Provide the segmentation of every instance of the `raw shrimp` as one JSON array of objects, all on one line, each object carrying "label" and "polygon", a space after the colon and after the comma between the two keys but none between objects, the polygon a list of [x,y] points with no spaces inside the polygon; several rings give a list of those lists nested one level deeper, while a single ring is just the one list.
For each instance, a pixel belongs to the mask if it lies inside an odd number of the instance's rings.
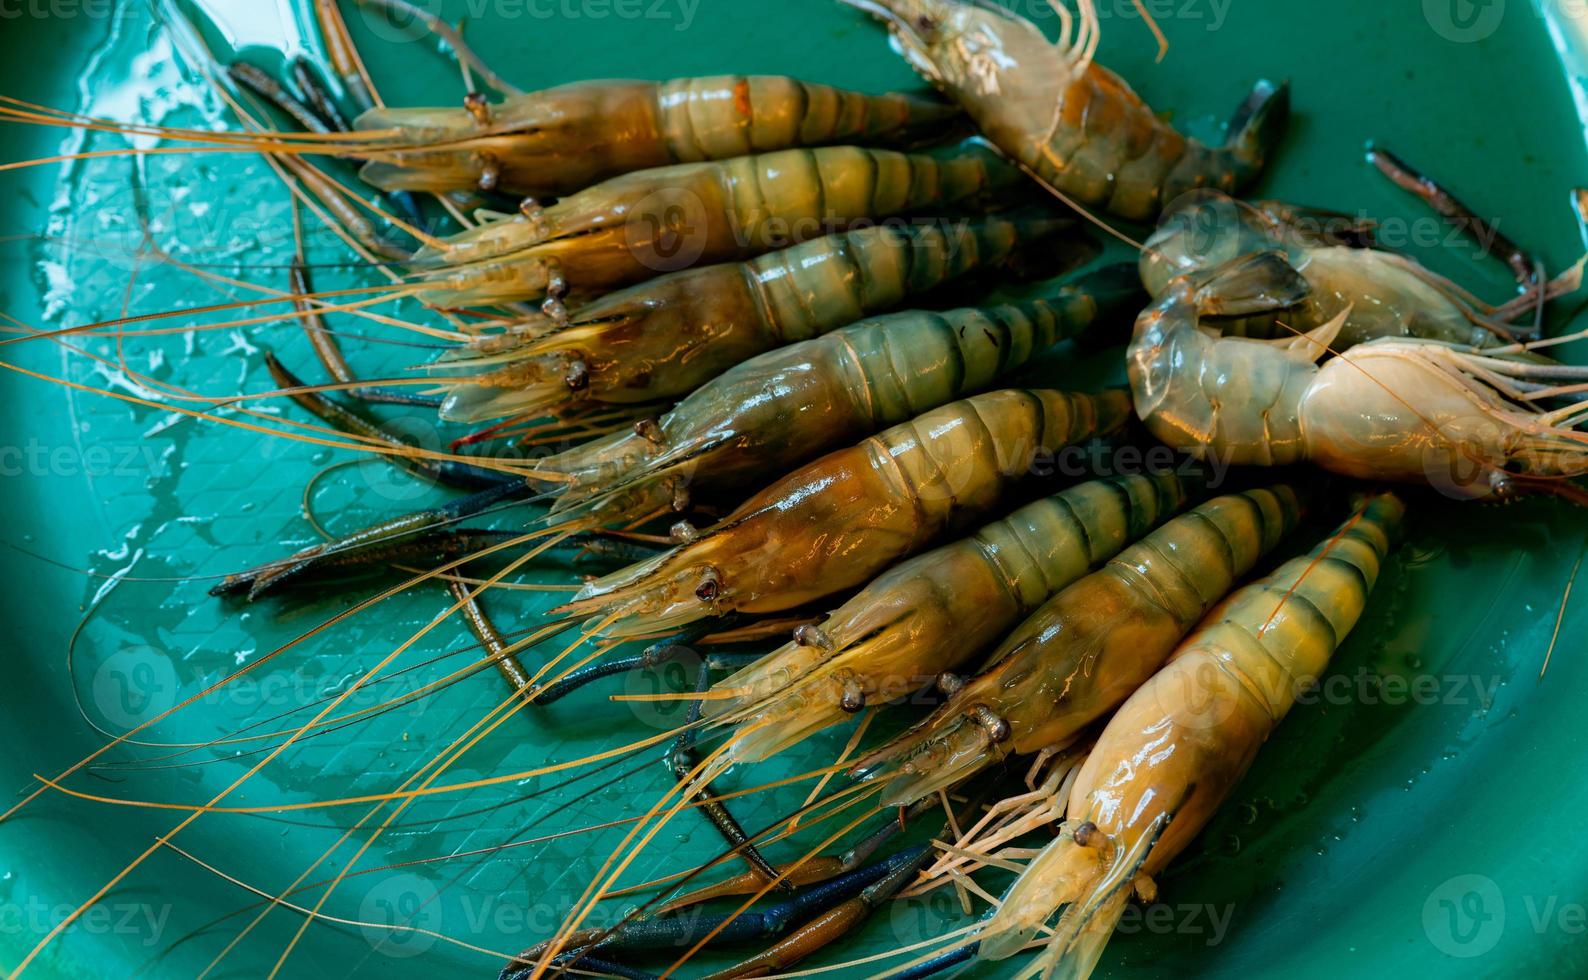
[{"label": "raw shrimp", "polygon": [[1407,257],[1370,247],[1372,225],[1344,217],[1273,202],[1246,204],[1213,190],[1184,196],[1164,217],[1159,229],[1147,241],[1140,261],[1141,279],[1155,299],[1163,297],[1173,279],[1190,272],[1211,269],[1239,257],[1262,251],[1281,251],[1309,285],[1309,295],[1283,317],[1287,328],[1276,325],[1272,315],[1218,321],[1220,332],[1227,336],[1287,337],[1319,327],[1352,310],[1333,345],[1338,351],[1368,340],[1383,338],[1419,338],[1483,347],[1505,344],[1509,330],[1506,320],[1533,309],[1532,297],[1499,308],[1476,305],[1456,286]]},{"label": "raw shrimp", "polygon": [[1116,322],[1140,295],[1131,266],[1112,266],[1041,298],[1005,305],[936,312],[912,311],[880,317],[755,357],[706,384],[661,417],[551,457],[537,467],[559,474],[553,515],[595,513],[605,525],[642,517],[660,508],[682,509],[690,494],[720,500],[727,492],[761,485],[822,453],[986,388],[1045,349],[1098,323]]},{"label": "raw shrimp", "polygon": [[1167,473],[1090,481],[1024,507],[968,537],[917,556],[885,572],[816,626],[802,628],[794,641],[715,685],[729,699],[705,701],[706,713],[719,725],[734,725],[746,732],[723,757],[725,764],[761,760],[869,705],[905,696],[990,647],[1052,595],[1091,571],[1178,511],[1187,503],[1187,489],[1180,477]]},{"label": "raw shrimp", "polygon": [[917,71],[964,107],[984,135],[1039,179],[1077,204],[1100,207],[1119,218],[1147,222],[1183,192],[1206,186],[1239,192],[1257,177],[1285,129],[1289,113],[1288,86],[1259,81],[1231,121],[1229,142],[1216,149],[1184,136],[1163,121],[1118,76],[1092,61],[1100,32],[1092,0],[1077,1],[1078,17],[1059,7],[1063,32],[1057,44],[1051,43],[1035,24],[993,4],[951,0],[842,0],[887,22],[895,46]]},{"label": "raw shrimp", "polygon": [[887,805],[905,804],[955,784],[1006,755],[1063,747],[1086,727],[1112,710],[1161,666],[1178,642],[1298,521],[1302,508],[1292,487],[1281,486],[1218,497],[1173,520],[1110,560],[1104,568],[1059,592],[1023,622],[994,651],[980,673],[968,681],[948,677],[950,698],[919,726],[862,761],[856,770],[867,776],[889,779],[882,796]]},{"label": "raw shrimp", "polygon": [[686,394],[727,369],[771,348],[811,338],[902,303],[906,298],[973,271],[1006,261],[1015,249],[1074,227],[1065,219],[1028,215],[969,222],[874,226],[835,234],[740,263],[720,264],[676,272],[602,297],[574,311],[563,326],[542,315],[510,325],[503,332],[480,337],[437,366],[475,372],[465,377],[445,379],[450,388],[441,408],[443,417],[460,422],[555,411],[585,403],[623,404],[648,403]]},{"label": "raw shrimp", "polygon": [[1132,892],[1151,898],[1157,891],[1152,880],[1200,831],[1250,765],[1260,747],[1305,690],[1317,681],[1339,644],[1358,621],[1400,525],[1405,507],[1393,494],[1380,495],[1308,555],[1286,563],[1272,575],[1235,593],[1175,652],[1169,663],[1131,696],[1109,722],[1073,782],[1063,832],[1027,866],[979,935],[981,958],[1002,960],[1023,948],[1059,906],[1068,905],[1043,953],[1011,975],[1083,979],[1090,975]]},{"label": "raw shrimp", "polygon": [[823,232],[930,207],[959,203],[1019,182],[1019,173],[984,144],[969,142],[942,151],[916,154],[844,146],[783,151],[716,162],[681,164],[618,176],[542,208],[530,203],[518,215],[504,216],[419,250],[412,260],[427,302],[444,306],[500,303],[573,293],[599,292],[698,264],[742,259],[815,237]]},{"label": "raw shrimp", "polygon": [[1217,336],[1204,330],[1203,317],[1254,315],[1292,308],[1309,296],[1308,282],[1276,251],[1239,258],[1211,271],[1180,277],[1167,286],[1164,298],[1140,316],[1126,359],[1137,411],[1154,435],[1170,445],[1237,464],[1282,465],[1308,460],[1339,474],[1368,479],[1431,483],[1460,496],[1478,496],[1525,482],[1541,487],[1588,471],[1588,438],[1572,428],[1586,414],[1581,401],[1549,412],[1536,407],[1529,397],[1550,392],[1541,382],[1588,379],[1586,369],[1498,356],[1525,351],[1520,345],[1483,351],[1413,338],[1376,340],[1354,346],[1319,366],[1315,361],[1327,350],[1353,309],[1304,335],[1274,342]]},{"label": "raw shrimp", "polygon": [[355,138],[364,180],[380,188],[438,192],[477,189],[534,197],[563,196],[619,174],[675,164],[722,159],[786,149],[840,143],[900,145],[941,134],[960,113],[955,106],[903,94],[867,95],[783,76],[710,76],[666,81],[597,80],[566,84],[489,104],[475,95],[457,108],[378,108],[365,113],[354,122],[357,130],[374,132]]},{"label": "raw shrimp", "polygon": [[1001,504],[1041,456],[1078,440],[1116,431],[1130,413],[1128,397],[1116,390],[1092,396],[1048,390],[1004,389],[952,403],[821,458],[770,485],[697,538],[658,557],[592,582],[552,614],[601,616],[598,632],[607,636],[639,635],[734,611],[767,612],[791,609],[861,584],[944,533],[962,527]]}]

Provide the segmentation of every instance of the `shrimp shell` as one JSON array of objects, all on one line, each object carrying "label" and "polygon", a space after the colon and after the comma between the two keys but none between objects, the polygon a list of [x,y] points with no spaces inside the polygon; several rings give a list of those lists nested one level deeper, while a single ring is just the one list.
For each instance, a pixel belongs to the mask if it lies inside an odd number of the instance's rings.
[{"label": "shrimp shell", "polygon": [[555,410],[586,402],[613,404],[647,403],[687,394],[731,367],[773,348],[808,339],[898,305],[908,298],[973,271],[1001,264],[1018,248],[1073,228],[1069,219],[1025,215],[1011,220],[993,217],[974,222],[874,226],[831,235],[739,263],[720,264],[676,272],[606,295],[574,311],[567,325],[558,326],[545,316],[532,317],[448,355],[439,367],[474,370],[475,374],[453,381],[442,407],[442,417],[463,422]]},{"label": "shrimp shell", "polygon": [[714,689],[733,698],[705,702],[707,715],[745,731],[726,755],[726,762],[759,761],[869,705],[905,696],[984,651],[1057,592],[1087,574],[1184,507],[1188,489],[1177,475],[1165,473],[1090,481],[1024,507],[962,539],[910,559],[885,572],[816,626],[761,660],[718,683]]},{"label": "shrimp shell", "polygon": [[1171,280],[1188,273],[1209,270],[1241,256],[1279,249],[1308,283],[1309,295],[1285,315],[1283,327],[1270,315],[1247,319],[1222,319],[1218,325],[1224,336],[1288,337],[1324,326],[1349,308],[1352,312],[1333,345],[1338,350],[1380,338],[1419,338],[1483,347],[1495,346],[1505,341],[1485,323],[1487,314],[1463,298],[1455,286],[1406,257],[1367,246],[1372,227],[1354,218],[1272,202],[1246,204],[1212,190],[1187,195],[1169,212],[1146,243],[1140,262],[1142,281],[1154,298],[1164,297]]},{"label": "shrimp shell", "polygon": [[673,165],[618,176],[542,208],[535,206],[458,234],[416,253],[412,265],[423,286],[420,296],[434,305],[459,306],[527,300],[568,290],[580,295],[600,292],[698,264],[738,260],[810,239],[835,229],[930,207],[960,202],[1018,183],[1020,175],[987,146],[971,142],[933,153],[912,154],[847,146],[790,150],[714,162]]},{"label": "shrimp shell", "polygon": [[1067,337],[1122,316],[1139,294],[1130,266],[1115,266],[1082,278],[1047,297],[1011,304],[937,312],[911,311],[867,320],[827,335],[764,353],[709,382],[652,423],[588,443],[543,461],[538,468],[567,476],[552,514],[599,513],[603,523],[638,518],[668,504],[680,508],[686,494],[721,500],[727,492],[761,484],[837,445],[842,445],[984,389]]},{"label": "shrimp shell", "polygon": [[1211,317],[1253,315],[1293,307],[1308,295],[1307,282],[1275,251],[1239,258],[1216,269],[1175,279],[1163,299],[1140,316],[1126,359],[1138,414],[1156,437],[1170,445],[1239,465],[1285,465],[1305,460],[1351,477],[1430,484],[1459,497],[1483,497],[1517,477],[1548,479],[1588,473],[1588,437],[1573,428],[1584,416],[1582,402],[1548,413],[1525,400],[1534,378],[1558,381],[1588,380],[1588,370],[1554,363],[1506,359],[1435,341],[1382,339],[1356,345],[1319,366],[1316,361],[1330,346],[1352,310],[1307,334],[1284,341],[1261,341],[1210,334],[1203,321]]},{"label": "shrimp shell", "polygon": [[961,528],[1002,504],[1040,456],[1079,440],[1116,431],[1131,411],[1127,396],[1115,390],[1092,396],[1048,390],[1004,389],[952,403],[814,461],[762,490],[700,537],[654,559],[591,582],[553,615],[603,617],[602,636],[639,635],[734,611],[769,612],[795,608],[861,584],[943,534]]},{"label": "shrimp shell", "polygon": [[903,805],[952,785],[1009,753],[1030,753],[1067,744],[1088,725],[1110,712],[1160,667],[1184,635],[1298,522],[1302,508],[1293,488],[1281,486],[1218,497],[1173,520],[1111,559],[1104,568],[1059,592],[1027,618],[994,651],[979,674],[964,684],[921,725],[860,763],[856,769],[876,778],[880,764],[890,763],[883,799],[887,805]]},{"label": "shrimp shell", "polygon": [[1391,493],[1378,496],[1317,548],[1231,596],[1175,652],[1167,665],[1136,691],[1110,720],[1075,778],[1063,832],[1028,865],[980,933],[980,956],[1000,960],[1021,950],[1059,906],[1069,904],[1044,952],[1013,975],[1017,978],[1058,975],[1086,980],[1111,935],[1132,891],[1153,894],[1152,879],[1198,834],[1250,765],[1261,746],[1303,692],[1321,675],[1338,646],[1358,621],[1402,520],[1405,506]]},{"label": "shrimp shell", "polygon": [[1205,186],[1239,192],[1256,178],[1281,137],[1289,117],[1289,84],[1257,83],[1230,123],[1230,140],[1219,148],[1185,137],[1166,123],[1118,76],[1090,59],[1098,37],[1092,0],[1078,0],[1082,30],[1072,35],[1068,27],[1058,44],[1051,43],[1037,25],[993,4],[960,0],[842,0],[886,21],[898,49],[916,70],[963,107],[984,135],[1046,184],[1079,204],[1099,207],[1120,218],[1148,222],[1179,195]]},{"label": "shrimp shell", "polygon": [[355,128],[396,134],[361,148],[363,180],[384,189],[440,192],[475,189],[535,197],[563,196],[619,174],[675,164],[722,159],[799,147],[841,143],[898,145],[941,134],[959,114],[958,107],[904,94],[867,95],[783,76],[726,75],[664,81],[602,80],[578,82],[513,97],[492,105],[475,102],[456,108],[377,108],[357,118]]}]

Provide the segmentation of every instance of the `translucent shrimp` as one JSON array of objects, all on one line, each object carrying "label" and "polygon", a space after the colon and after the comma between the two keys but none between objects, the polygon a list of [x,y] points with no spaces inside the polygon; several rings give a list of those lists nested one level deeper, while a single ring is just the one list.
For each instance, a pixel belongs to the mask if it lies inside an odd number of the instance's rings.
[{"label": "translucent shrimp", "polygon": [[1092,396],[1048,390],[1004,389],[953,403],[814,461],[765,488],[699,537],[662,555],[587,584],[570,603],[552,612],[568,616],[600,615],[606,636],[639,635],[734,611],[768,612],[792,609],[861,584],[944,533],[966,526],[1003,502],[1040,455],[1087,437],[1115,432],[1131,412],[1127,396],[1115,390]]},{"label": "translucent shrimp", "polygon": [[904,145],[942,133],[959,114],[958,107],[904,94],[867,95],[783,76],[705,76],[661,82],[622,80],[583,81],[514,96],[492,105],[475,96],[456,108],[378,108],[365,113],[355,121],[357,155],[366,161],[360,176],[382,189],[445,192],[475,188],[531,197],[563,196],[619,174],[658,167],[828,144]]},{"label": "translucent shrimp", "polygon": [[473,372],[444,380],[450,389],[442,405],[442,417],[461,422],[561,410],[580,405],[650,403],[689,393],[728,368],[781,345],[805,340],[896,306],[915,295],[974,270],[996,266],[1018,249],[1073,227],[1066,219],[1030,215],[969,222],[876,226],[833,234],[741,263],[726,263],[671,273],[600,298],[574,311],[563,326],[544,316],[533,317],[476,340],[448,357],[437,367]]},{"label": "translucent shrimp", "polygon": [[736,725],[744,732],[722,758],[724,766],[743,761],[758,761],[852,715],[867,705],[904,697],[988,649],[1051,596],[1097,567],[1183,508],[1188,490],[1180,477],[1167,473],[1094,480],[1031,504],[965,538],[912,558],[885,572],[817,625],[800,629],[795,640],[717,684],[715,690],[732,698],[705,701],[706,714],[718,725]]},{"label": "translucent shrimp", "polygon": [[1296,493],[1286,485],[1218,497],[1167,523],[1109,561],[1105,567],[1059,592],[1019,625],[992,654],[980,673],[968,681],[948,677],[950,698],[923,723],[859,763],[860,774],[889,780],[882,793],[886,805],[902,805],[953,785],[1011,753],[1026,754],[1065,746],[1089,725],[1110,712],[1161,666],[1183,636],[1295,525],[1302,511]]},{"label": "translucent shrimp", "polygon": [[1175,653],[1167,665],[1135,692],[1112,717],[1074,780],[1062,833],[1025,868],[979,936],[982,959],[1004,959],[1024,947],[1058,908],[1068,905],[1043,953],[1011,975],[1016,978],[1061,976],[1083,980],[1091,973],[1132,892],[1151,897],[1157,890],[1152,880],[1202,829],[1298,697],[1320,677],[1340,642],[1357,623],[1399,527],[1405,507],[1394,495],[1380,495],[1310,554],[1287,563],[1270,576],[1233,594]]},{"label": "translucent shrimp", "polygon": [[1258,82],[1231,122],[1229,142],[1216,149],[1184,136],[1163,121],[1118,76],[1092,61],[1100,25],[1091,0],[1078,0],[1076,16],[1056,4],[1063,29],[1058,44],[1051,43],[1037,25],[993,4],[958,0],[842,0],[886,21],[898,49],[917,71],[964,107],[984,136],[1052,188],[1079,204],[1099,207],[1123,219],[1149,221],[1180,194],[1204,186],[1239,192],[1257,176],[1286,127],[1289,111],[1288,86]]},{"label": "translucent shrimp", "polygon": [[699,264],[744,259],[843,227],[930,207],[961,202],[1018,182],[1019,174],[986,145],[970,142],[946,150],[916,154],[844,146],[783,151],[708,163],[679,164],[618,176],[544,207],[528,203],[520,214],[501,217],[417,251],[413,261],[424,299],[441,306],[477,305],[599,292]]},{"label": "translucent shrimp", "polygon": [[822,453],[986,388],[1045,349],[1094,325],[1119,321],[1140,294],[1130,265],[1108,267],[1042,298],[1004,305],[937,312],[913,311],[873,318],[824,336],[763,353],[707,383],[661,417],[546,459],[536,469],[558,474],[553,515],[599,514],[603,523],[639,518],[668,506],[681,510],[691,495],[720,501],[732,491],[759,486]]},{"label": "translucent shrimp", "polygon": [[1250,320],[1224,319],[1217,325],[1225,336],[1287,337],[1323,326],[1351,309],[1333,345],[1337,350],[1379,338],[1420,338],[1489,348],[1507,342],[1507,321],[1533,309],[1537,296],[1524,296],[1510,304],[1494,308],[1475,303],[1460,288],[1405,256],[1370,247],[1372,227],[1354,219],[1272,202],[1246,204],[1212,190],[1185,195],[1165,216],[1157,231],[1148,239],[1140,261],[1142,280],[1155,299],[1164,296],[1172,280],[1187,273],[1211,269],[1236,258],[1262,251],[1281,251],[1309,285],[1309,295],[1284,316],[1286,327],[1277,327],[1271,314]]},{"label": "translucent shrimp", "polygon": [[1525,350],[1519,345],[1482,351],[1422,339],[1385,339],[1359,344],[1320,365],[1316,363],[1355,311],[1350,309],[1304,336],[1272,341],[1219,336],[1204,329],[1203,318],[1265,314],[1294,307],[1309,295],[1308,282],[1276,251],[1240,258],[1208,272],[1180,277],[1167,286],[1164,298],[1140,316],[1126,359],[1137,411],[1154,435],[1169,445],[1243,465],[1284,465],[1305,460],[1352,477],[1434,484],[1458,496],[1481,496],[1511,485],[1576,476],[1588,471],[1588,436],[1571,428],[1586,416],[1581,401],[1548,412],[1537,406],[1561,381],[1588,381],[1588,369],[1502,357]]}]

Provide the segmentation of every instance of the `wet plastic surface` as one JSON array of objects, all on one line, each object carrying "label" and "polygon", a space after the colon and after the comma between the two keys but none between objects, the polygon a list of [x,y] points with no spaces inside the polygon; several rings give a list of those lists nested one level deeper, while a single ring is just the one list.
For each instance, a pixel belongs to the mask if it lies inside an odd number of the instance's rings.
[{"label": "wet plastic surface", "polygon": [[[1410,533],[1319,695],[1293,711],[1219,817],[1160,884],[1168,914],[1127,920],[1099,971],[1107,977],[1584,974],[1588,844],[1584,841],[1582,595],[1568,607],[1548,672],[1538,677],[1567,582],[1588,541],[1588,518],[1546,500],[1499,508],[1415,495]],[[9,668],[0,715],[8,787],[62,769],[119,734],[350,606],[358,591],[240,607],[204,595],[214,577],[316,539],[298,511],[304,484],[341,455],[3,372],[1,609]],[[1565,192],[1586,175],[1580,33],[1557,4],[1543,17],[1525,3],[1176,3],[1161,22],[1173,45],[1162,65],[1127,0],[1108,3],[1102,59],[1189,132],[1210,137],[1256,76],[1292,78],[1298,118],[1261,194],[1381,218],[1386,239],[1491,298],[1507,294],[1508,273],[1371,171],[1361,151],[1373,139],[1436,174],[1557,270],[1581,251]],[[249,156],[101,160],[0,175],[0,312],[47,329],[241,296],[141,251],[140,209],[162,248],[180,260],[282,289],[292,245],[289,197],[266,164]],[[872,91],[916,84],[875,25],[836,4],[649,0],[642,4],[489,4],[468,30],[483,55],[526,89],[584,77],[783,72]],[[548,935],[622,835],[620,830],[351,876],[330,894],[325,914],[377,924],[405,921],[486,950],[513,951]],[[183,74],[144,4],[127,3],[117,16],[13,20],[0,33],[5,93],[57,107],[173,125],[219,125],[226,117],[201,82]],[[30,976],[195,976],[242,930],[256,897],[168,848],[155,854],[33,965]],[[114,807],[47,794],[0,829],[0,965],[14,965],[39,935],[183,817],[175,812]],[[165,744],[264,734],[302,723],[446,606],[435,587],[420,588],[290,650],[144,734]],[[574,786],[514,782],[420,799],[357,862],[365,869],[525,841],[649,807],[666,781],[655,750]],[[228,798],[246,806],[388,791],[504,696],[487,672],[367,722],[305,740]],[[610,703],[595,689],[532,718],[513,717],[446,773],[444,783],[495,777],[657,734],[681,717],[677,704]],[[264,348],[319,378],[309,347],[294,324],[197,332],[182,318],[135,325],[183,330],[126,337],[127,362],[161,382],[219,397],[268,387]],[[368,806],[197,819],[173,843],[248,885],[281,892]],[[485,954],[426,933],[323,923],[304,931],[283,975],[490,976],[498,964]],[[68,785],[112,797],[203,803],[241,775],[277,737],[200,749],[136,747]],[[451,102],[462,94],[457,74],[428,44],[355,13],[353,27],[389,103]],[[330,472],[314,496],[315,512],[342,530],[434,498],[431,491],[373,461]],[[115,364],[114,338],[69,339],[111,365],[45,340],[8,345],[0,361],[91,387],[146,396]],[[880,953],[965,924],[951,896],[894,905],[826,962]],[[453,619],[420,640],[393,669],[455,653],[375,686],[383,697],[412,692],[463,664],[464,629]],[[293,938],[303,916],[277,909],[228,954],[212,976],[261,976]],[[624,880],[716,852],[710,828],[686,813],[669,825]],[[79,148],[62,131],[7,126],[0,134],[7,161]],[[429,358],[428,350],[348,340],[354,365],[374,377]],[[290,40],[273,6],[248,2],[238,42]],[[847,733],[840,731],[741,783],[759,782],[831,758]],[[494,603],[506,629],[529,626],[552,597],[526,593],[523,604]],[[684,686],[678,666],[621,681],[630,694]],[[797,802],[798,793],[739,807],[752,828]],[[347,250],[323,231],[310,232],[313,261],[345,263]],[[374,281],[368,270],[325,268],[319,288]],[[345,845],[304,880],[339,872],[356,847]],[[342,708],[369,708],[379,698],[357,691]],[[68,659],[68,639],[90,608],[94,611]],[[439,439],[434,423],[414,421],[414,434]],[[84,150],[125,145],[93,135]],[[395,336],[345,319],[348,331]]]}]

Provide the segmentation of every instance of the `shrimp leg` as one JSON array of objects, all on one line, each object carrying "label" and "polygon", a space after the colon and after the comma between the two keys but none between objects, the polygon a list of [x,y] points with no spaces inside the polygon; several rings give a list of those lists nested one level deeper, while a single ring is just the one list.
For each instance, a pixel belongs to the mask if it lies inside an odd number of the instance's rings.
[{"label": "shrimp leg", "polygon": [[1539,288],[1542,281],[1542,262],[1476,213],[1433,179],[1411,167],[1390,151],[1378,146],[1368,151],[1368,160],[1392,183],[1423,200],[1432,209],[1455,222],[1490,255],[1509,266],[1523,291],[1531,292]]},{"label": "shrimp leg", "polygon": [[[908,882],[932,853],[928,846],[909,847],[889,857],[801,891],[797,895],[760,910],[707,916],[664,915],[631,921],[612,929],[591,930],[573,935],[568,945],[582,948],[558,958],[561,967],[583,963],[586,952],[605,956],[613,953],[653,951],[660,948],[685,947],[710,934],[709,947],[783,937],[797,921],[815,915],[810,922],[765,953],[710,976],[711,980],[764,974],[774,964],[791,964],[846,931]],[[502,973],[503,980],[527,978],[548,944],[543,943],[523,952]]]},{"label": "shrimp leg", "polygon": [[216,597],[244,593],[250,601],[309,572],[351,560],[384,561],[389,547],[410,542],[438,529],[450,527],[460,521],[479,514],[502,502],[527,500],[531,495],[528,485],[513,479],[446,504],[418,511],[380,522],[330,542],[306,548],[288,557],[227,576],[208,591]]},{"label": "shrimp leg", "polygon": [[[300,242],[299,249],[289,272],[294,308],[298,312],[304,330],[321,363],[336,381],[345,384],[353,383],[356,378],[342,351],[334,333],[327,328],[323,315],[305,297],[314,292]],[[399,390],[360,386],[346,389],[347,395],[366,402],[432,408],[440,408],[440,399],[430,396],[416,395]]]},{"label": "shrimp leg", "polygon": [[[382,429],[373,421],[356,413],[312,389],[281,363],[273,352],[266,352],[266,365],[275,383],[289,394],[293,401],[338,429],[374,440],[396,448],[403,448],[407,445]],[[479,490],[516,482],[513,478],[495,471],[452,460],[432,460],[403,455],[389,457],[394,464],[414,474],[442,485],[460,489]]]},{"label": "shrimp leg", "polygon": [[507,685],[523,697],[532,688],[532,678],[485,611],[475,591],[458,578],[449,578],[447,584],[462,617]]},{"label": "shrimp leg", "polygon": [[[703,780],[690,787],[688,792],[702,801],[700,808],[724,839],[765,883],[771,883],[782,892],[792,892],[794,886],[779,876],[717,794],[709,780]],[[690,702],[680,731],[668,756],[668,764],[675,780],[689,785],[702,761],[696,747],[699,737],[703,700],[698,698]],[[695,694],[704,694],[711,686],[711,664],[704,659],[698,667]]]},{"label": "shrimp leg", "polygon": [[[258,97],[284,114],[300,129],[311,133],[328,134],[346,130],[346,123],[328,92],[324,90],[306,67],[301,67],[296,74],[297,81],[305,90],[307,102],[287,90],[280,82],[264,71],[246,62],[235,62],[225,67],[225,74],[234,84]],[[347,230],[359,238],[362,244],[377,254],[394,258],[407,258],[412,251],[382,237],[363,221],[347,222]],[[403,219],[413,225],[423,224],[423,216],[411,192],[399,190],[381,192],[400,209]],[[293,161],[291,169],[308,166],[301,161]]]},{"label": "shrimp leg", "polygon": [[[929,797],[908,808],[900,819],[891,819],[850,848],[838,855],[826,855],[777,866],[778,873],[797,886],[815,884],[858,869],[886,842],[906,829],[910,820],[939,805],[937,797]],[[672,912],[718,898],[758,893],[765,882],[755,873],[747,872],[733,878],[692,891],[669,901],[661,907],[660,913]]]},{"label": "shrimp leg", "polygon": [[[691,645],[736,623],[740,617],[731,614],[694,627],[647,647],[638,655],[602,661],[576,670],[537,691],[536,703],[540,706],[550,705],[593,682],[618,674],[650,667],[656,667],[698,652]],[[703,660],[702,666],[714,669],[729,669],[746,662],[761,659],[761,654],[734,654],[712,653]]]},{"label": "shrimp leg", "polygon": [[1392,493],[1376,497],[1308,555],[1289,561],[1270,576],[1236,593],[1206,617],[1198,630],[1175,651],[1168,664],[1126,700],[1104,730],[1076,779],[1063,832],[1027,866],[979,934],[982,959],[1004,959],[1024,947],[1060,905],[1068,904],[1043,954],[1010,975],[1015,978],[1064,976],[1084,980],[1093,970],[1131,894],[1155,895],[1154,877],[1195,838],[1249,767],[1265,740],[1323,671],[1342,640],[1358,622],[1403,518],[1404,506]]},{"label": "shrimp leg", "polygon": [[[534,488],[524,480],[454,460],[428,460],[397,453],[388,457],[397,465],[418,476],[445,486],[476,491],[471,495],[441,506],[416,512],[370,526],[335,541],[309,547],[292,556],[226,577],[209,591],[216,596],[246,591],[249,600],[315,569],[345,568],[350,564],[386,563],[392,560],[391,547],[411,545],[445,552],[468,538],[453,536],[451,529],[458,522],[481,513],[501,501],[531,498]],[[368,420],[306,386],[268,351],[265,360],[275,382],[298,404],[338,428],[397,448],[407,446]]]},{"label": "shrimp leg", "polygon": [[292,58],[288,66],[289,78],[303,96],[303,103],[330,132],[347,132],[350,128],[350,123],[337,102],[335,96],[322,79],[317,70],[305,57]]}]

